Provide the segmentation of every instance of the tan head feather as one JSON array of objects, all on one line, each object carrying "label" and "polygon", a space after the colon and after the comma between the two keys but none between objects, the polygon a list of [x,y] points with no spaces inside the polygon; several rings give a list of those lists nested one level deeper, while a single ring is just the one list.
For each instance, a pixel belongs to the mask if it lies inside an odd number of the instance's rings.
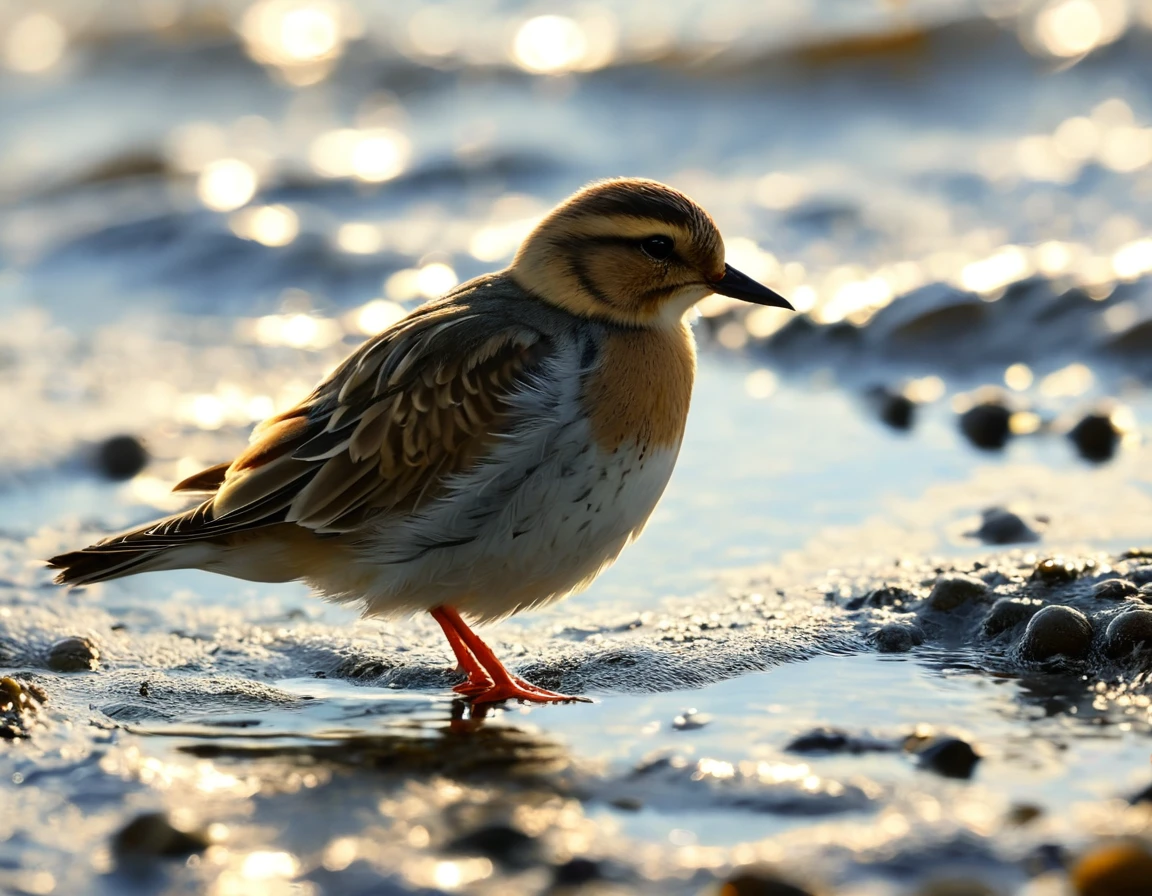
[{"label": "tan head feather", "polygon": [[709,283],[720,279],[725,273],[723,241],[712,218],[687,196],[659,182],[639,179],[616,179],[592,183],[553,210],[524,241],[509,271],[518,284],[548,302],[580,315],[605,319],[631,326],[675,325],[693,304],[713,291]]}]

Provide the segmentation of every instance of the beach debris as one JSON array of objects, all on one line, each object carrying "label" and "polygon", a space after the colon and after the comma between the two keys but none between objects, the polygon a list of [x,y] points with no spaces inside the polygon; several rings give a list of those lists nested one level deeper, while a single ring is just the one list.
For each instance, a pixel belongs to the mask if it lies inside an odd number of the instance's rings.
[{"label": "beach debris", "polygon": [[0,739],[11,740],[27,736],[34,718],[46,700],[46,696],[42,690],[32,684],[5,676],[0,678]]}]

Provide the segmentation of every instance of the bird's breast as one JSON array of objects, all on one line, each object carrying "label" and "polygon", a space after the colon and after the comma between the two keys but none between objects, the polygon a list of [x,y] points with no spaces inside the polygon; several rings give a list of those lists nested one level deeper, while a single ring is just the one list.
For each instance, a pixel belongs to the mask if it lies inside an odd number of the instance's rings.
[{"label": "bird's breast", "polygon": [[602,338],[597,366],[588,377],[580,399],[596,445],[604,454],[612,454],[629,445],[654,450],[677,449],[683,436],[695,373],[695,345],[687,323],[674,328],[611,331]]}]

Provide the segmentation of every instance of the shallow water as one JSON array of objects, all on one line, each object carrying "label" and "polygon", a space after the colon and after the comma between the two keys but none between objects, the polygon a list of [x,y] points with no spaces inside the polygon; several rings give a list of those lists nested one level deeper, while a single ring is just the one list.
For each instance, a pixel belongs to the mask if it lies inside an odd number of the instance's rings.
[{"label": "shallow water", "polygon": [[[1152,349],[1152,122],[1148,3],[980,3],[590,3],[545,19],[515,3],[8,4],[0,12],[0,403],[0,672],[42,688],[44,708],[0,721],[23,734],[0,748],[0,887],[16,892],[548,892],[582,879],[593,892],[707,893],[737,865],[765,860],[839,893],[917,893],[940,877],[982,882],[994,892],[1061,893],[1077,857],[1098,839],[1149,835],[1148,813],[1126,801],[1148,784],[1148,655],[1116,653],[1110,625],[1152,579],[1152,569],[1123,550],[1150,542],[1149,365]],[[718,218],[733,263],[793,298],[802,316],[703,303],[699,381],[677,473],[642,539],[581,597],[488,630],[496,649],[533,681],[593,695],[595,704],[472,713],[450,699],[446,650],[430,620],[362,621],[291,586],[251,585],[192,572],[147,576],[66,594],[52,587],[37,559],[182,505],[170,484],[237,451],[254,421],[295,400],[362,338],[425,296],[506,262],[533,219],[585,180],[618,173],[654,176],[687,190]],[[1092,624],[1092,642],[1075,661],[1022,659],[1026,623],[989,635],[983,621],[996,597],[1076,607]],[[115,838],[128,820],[160,808],[213,844],[175,861]],[[1003,451],[978,451],[961,435],[957,416],[983,385],[1003,388],[1015,433]],[[934,773],[912,749],[917,731],[960,738],[982,755],[968,779]],[[150,463],[127,483],[101,478],[93,452],[115,432],[145,439]],[[1010,505],[1034,525],[1038,542],[997,547],[971,537],[983,508]],[[1093,408],[1116,423],[1117,454],[1103,464],[1084,461],[1065,433]],[[932,605],[933,582],[954,570],[982,577],[990,592],[952,611]],[[89,637],[101,653],[95,672],[51,672],[51,644],[65,636]],[[863,751],[789,752],[792,739],[830,725]],[[872,386],[912,398],[911,427],[881,423]],[[879,629],[918,625],[925,641],[900,654],[878,653]],[[1081,564],[1068,584],[1034,580],[1036,561],[1061,552]],[[910,607],[854,605],[884,582],[908,589]],[[1126,603],[1095,599],[1092,587],[1112,574],[1132,582]]]}]

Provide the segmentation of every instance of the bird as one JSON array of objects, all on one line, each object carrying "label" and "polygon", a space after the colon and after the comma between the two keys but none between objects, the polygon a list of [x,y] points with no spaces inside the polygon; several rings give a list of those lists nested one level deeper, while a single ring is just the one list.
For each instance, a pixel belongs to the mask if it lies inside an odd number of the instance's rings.
[{"label": "bird", "polygon": [[358,606],[365,616],[389,617],[429,612],[439,625],[466,679],[453,689],[474,706],[514,700],[544,703],[584,700],[530,684],[506,668],[470,626],[546,606],[586,586],[639,535],[665,489],[681,446],[697,364],[690,312],[701,299],[713,294],[791,310],[788,300],[727,264],[723,240],[712,217],[684,193],[654,180],[616,178],[590,183],[551,210],[525,238],[507,269],[474,278],[415,309],[361,345],[299,404],[256,425],[244,452],[181,481],[173,491],[207,494],[197,506],[47,560],[59,584],[81,586],[154,570],[197,569],[258,582],[304,581],[323,598]]}]

